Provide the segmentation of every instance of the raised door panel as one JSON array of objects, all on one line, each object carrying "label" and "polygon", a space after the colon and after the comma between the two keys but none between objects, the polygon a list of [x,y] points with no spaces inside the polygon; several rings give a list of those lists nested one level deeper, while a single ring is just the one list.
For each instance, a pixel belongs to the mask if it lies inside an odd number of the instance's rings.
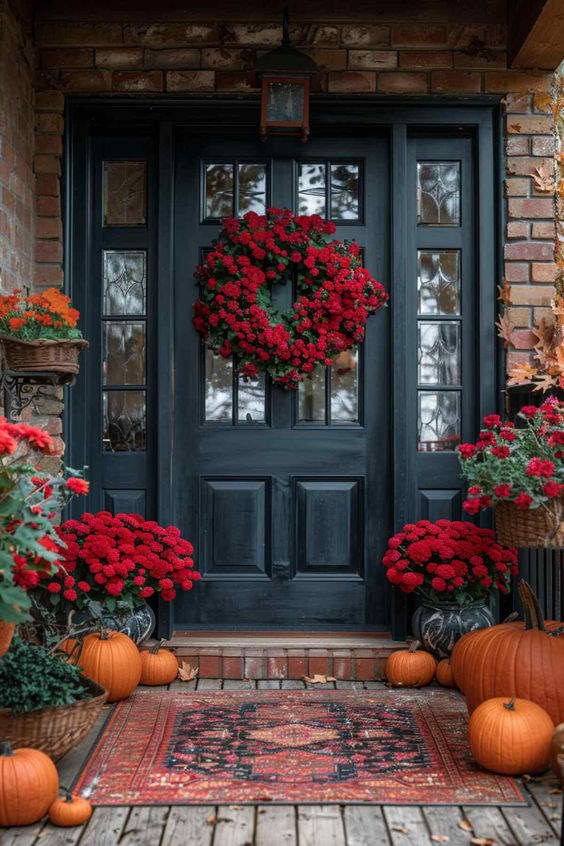
[{"label": "raised door panel", "polygon": [[113,513],[136,513],[146,517],[146,490],[114,490],[104,489],[104,509]]},{"label": "raised door panel", "polygon": [[440,519],[457,520],[461,520],[461,491],[458,489],[444,490],[426,490],[424,489],[419,492],[420,496],[419,509],[420,519],[426,519],[432,522]]}]

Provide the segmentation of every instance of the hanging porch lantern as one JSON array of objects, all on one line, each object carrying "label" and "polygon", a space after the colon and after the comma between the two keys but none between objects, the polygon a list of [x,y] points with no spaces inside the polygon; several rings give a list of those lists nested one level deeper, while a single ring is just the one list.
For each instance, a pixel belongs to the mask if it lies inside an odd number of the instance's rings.
[{"label": "hanging porch lantern", "polygon": [[263,56],[256,62],[255,71],[257,78],[261,80],[261,103],[260,136],[265,141],[268,135],[299,135],[302,141],[306,142],[309,132],[309,97],[311,80],[317,74],[317,67],[313,59],[292,46],[290,42],[288,12],[286,7],[283,18],[283,36],[281,45]]}]

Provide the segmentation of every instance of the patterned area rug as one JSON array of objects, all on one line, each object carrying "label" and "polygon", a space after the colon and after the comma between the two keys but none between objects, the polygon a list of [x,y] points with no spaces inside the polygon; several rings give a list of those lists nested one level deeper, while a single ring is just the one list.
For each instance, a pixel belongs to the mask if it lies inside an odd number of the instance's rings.
[{"label": "patterned area rug", "polygon": [[466,709],[463,697],[456,692],[431,688],[421,691],[396,690],[384,691],[212,691],[200,692],[138,690],[116,708],[78,781],[78,791],[98,805],[213,804],[272,802],[287,803],[476,804],[526,804],[515,780],[482,771],[472,762],[466,738]]}]

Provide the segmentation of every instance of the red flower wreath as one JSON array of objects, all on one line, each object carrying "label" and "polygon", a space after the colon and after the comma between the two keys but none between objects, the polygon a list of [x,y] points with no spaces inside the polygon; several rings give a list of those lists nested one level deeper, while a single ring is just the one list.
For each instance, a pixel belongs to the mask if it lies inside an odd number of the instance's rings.
[{"label": "red flower wreath", "polygon": [[[219,237],[196,272],[202,293],[194,306],[194,326],[201,332],[210,348],[224,357],[234,355],[244,376],[255,377],[260,369],[269,373],[273,380],[287,387],[295,387],[318,363],[331,364],[333,356],[364,341],[366,319],[388,300],[388,294],[360,263],[358,245],[354,242],[328,241],[325,236],[335,233],[335,225],[317,216],[294,216],[291,211],[269,208],[266,216],[250,212],[241,219],[226,219]],[[296,279],[297,299],[289,310],[279,312],[273,307],[270,285],[285,282],[293,271]]]}]

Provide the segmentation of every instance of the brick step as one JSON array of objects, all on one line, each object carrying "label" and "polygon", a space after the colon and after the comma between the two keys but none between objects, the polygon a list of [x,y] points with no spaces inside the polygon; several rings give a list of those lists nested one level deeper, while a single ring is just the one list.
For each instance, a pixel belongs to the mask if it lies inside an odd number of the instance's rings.
[{"label": "brick step", "polygon": [[286,637],[269,633],[241,636],[234,633],[215,634],[211,636],[196,632],[189,635],[184,632],[175,635],[163,645],[175,653],[179,662],[184,661],[198,668],[200,678],[255,679],[297,679],[318,674],[333,676],[338,679],[357,680],[381,680],[385,678],[385,662],[392,652],[406,647],[406,643],[393,641],[387,637],[358,635],[321,637],[318,633],[303,635],[292,634]]}]

